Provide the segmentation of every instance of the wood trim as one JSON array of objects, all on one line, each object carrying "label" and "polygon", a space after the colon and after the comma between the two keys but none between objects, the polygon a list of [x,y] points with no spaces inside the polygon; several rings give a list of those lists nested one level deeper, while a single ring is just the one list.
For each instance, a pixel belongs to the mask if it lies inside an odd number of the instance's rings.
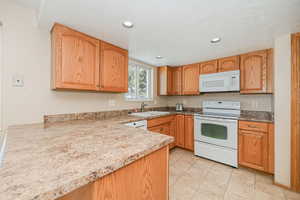
[{"label": "wood trim", "polygon": [[287,186],[277,183],[274,181],[273,182],[274,185],[282,188],[287,190],[291,190],[291,188]]},{"label": "wood trim", "polygon": [[300,33],[295,33],[297,34],[292,34],[291,41],[292,68],[291,81],[292,86],[291,87],[291,188],[292,190],[300,192],[300,116],[300,60]]},{"label": "wood trim", "polygon": [[268,49],[267,52],[267,93],[273,93],[274,85],[274,56],[273,49]]}]

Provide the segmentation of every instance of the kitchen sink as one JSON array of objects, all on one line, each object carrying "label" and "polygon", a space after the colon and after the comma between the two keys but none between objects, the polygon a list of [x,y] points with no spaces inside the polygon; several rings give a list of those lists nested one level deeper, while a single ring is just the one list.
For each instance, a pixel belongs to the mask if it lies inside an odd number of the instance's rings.
[{"label": "kitchen sink", "polygon": [[157,116],[170,114],[170,112],[160,111],[149,111],[147,112],[141,112],[133,113],[129,114],[132,116],[143,117],[153,117]]}]

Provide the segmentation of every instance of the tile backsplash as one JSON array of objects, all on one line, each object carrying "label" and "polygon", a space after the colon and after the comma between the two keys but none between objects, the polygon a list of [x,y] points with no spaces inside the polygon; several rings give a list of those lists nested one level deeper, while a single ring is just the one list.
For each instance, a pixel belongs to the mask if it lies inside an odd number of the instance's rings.
[{"label": "tile backsplash", "polygon": [[202,94],[198,96],[177,96],[169,97],[168,100],[168,106],[175,106],[176,103],[183,103],[185,107],[202,107],[202,102],[205,101],[209,100],[230,101],[237,101],[241,102],[241,109],[243,110],[258,111],[266,111],[273,112],[274,110],[274,104],[273,95],[271,94],[260,94],[246,95],[242,95],[238,93],[210,93],[212,94],[206,93],[208,94]]}]

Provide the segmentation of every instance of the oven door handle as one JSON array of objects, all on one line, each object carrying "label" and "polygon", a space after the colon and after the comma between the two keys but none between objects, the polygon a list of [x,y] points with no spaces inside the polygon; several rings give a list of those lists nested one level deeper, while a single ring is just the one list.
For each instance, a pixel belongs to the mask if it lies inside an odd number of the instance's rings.
[{"label": "oven door handle", "polygon": [[196,120],[201,122],[203,120],[213,122],[226,122],[224,123],[228,122],[237,123],[237,120],[228,119],[218,118],[212,118],[214,119],[210,118],[200,117],[195,117]]}]

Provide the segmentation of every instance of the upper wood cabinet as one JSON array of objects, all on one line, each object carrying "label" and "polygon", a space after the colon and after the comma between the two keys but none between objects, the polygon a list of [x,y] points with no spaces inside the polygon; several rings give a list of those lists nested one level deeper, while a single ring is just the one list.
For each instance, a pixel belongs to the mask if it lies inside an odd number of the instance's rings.
[{"label": "upper wood cabinet", "polygon": [[199,94],[199,65],[197,64],[190,64],[192,65],[187,65],[183,66],[182,73],[182,94],[187,95],[195,95]]},{"label": "upper wood cabinet", "polygon": [[160,95],[172,95],[173,93],[173,69],[170,67],[166,66],[162,66],[157,68],[157,94]]},{"label": "upper wood cabinet", "polygon": [[172,68],[172,86],[169,87],[172,87],[172,94],[175,95],[181,95],[182,93],[182,67],[176,67]]},{"label": "upper wood cabinet", "polygon": [[52,36],[52,89],[63,89],[86,90],[95,91],[118,92],[127,92],[128,88],[128,52],[125,50],[82,33],[59,24],[55,24],[51,32]]},{"label": "upper wood cabinet", "polygon": [[98,90],[99,83],[100,51],[100,44],[99,40],[90,37],[86,35],[73,30],[61,25],[57,24],[52,28],[52,62],[53,66],[52,71],[52,85],[53,89],[67,89],[90,90]]},{"label": "upper wood cabinet", "polygon": [[272,93],[272,87],[273,83],[272,79],[273,75],[272,64],[270,57],[272,57],[272,50],[260,50],[262,51],[257,51],[241,55],[241,63],[240,67],[241,73],[241,77],[240,79],[241,83],[240,88],[241,86],[240,92],[245,94],[248,93]]},{"label": "upper wood cabinet", "polygon": [[211,61],[200,63],[200,74],[204,74],[217,73],[218,71],[218,62],[217,60],[213,60]]},{"label": "upper wood cabinet", "polygon": [[240,69],[239,62],[239,56],[233,56],[229,57],[218,59],[218,72],[222,72],[229,71],[238,70]]},{"label": "upper wood cabinet", "polygon": [[100,91],[117,92],[127,92],[128,90],[128,54],[127,50],[125,50],[105,42],[101,41],[101,55],[100,64],[101,62],[100,69]]}]

